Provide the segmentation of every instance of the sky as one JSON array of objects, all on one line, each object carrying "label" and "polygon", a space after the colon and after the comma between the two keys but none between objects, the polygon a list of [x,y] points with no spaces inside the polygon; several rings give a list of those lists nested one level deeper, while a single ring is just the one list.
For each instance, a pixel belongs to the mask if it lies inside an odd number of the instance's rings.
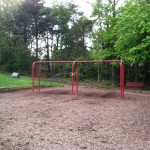
[{"label": "sky", "polygon": [[[86,16],[90,16],[92,12],[92,3],[96,2],[94,1],[96,0],[70,0],[71,1],[69,2],[73,2],[73,3],[78,5],[79,6],[79,10],[83,12]],[[52,1],[50,0],[44,0],[45,2],[45,6],[52,6]],[[64,2],[68,2],[69,0],[59,0],[59,1]]]},{"label": "sky", "polygon": [[[94,4],[96,0],[43,0],[45,1],[45,6],[52,6],[53,1],[55,2],[56,1],[63,2],[61,3],[66,2],[73,2],[73,3],[78,5],[79,12],[80,11],[82,11],[86,16],[90,17],[92,13],[92,4]],[[124,2],[124,0],[118,0],[118,5],[121,6]],[[106,2],[109,0],[104,0],[102,1]]]},{"label": "sky", "polygon": [[[94,4],[96,0],[43,0],[45,1],[45,6],[48,6],[46,7],[51,6],[52,6],[53,2],[54,1],[54,2],[58,1],[64,3],[69,2],[73,2],[73,3],[78,5],[79,12],[80,11],[81,11],[88,17],[90,17],[92,14],[92,4]],[[117,4],[122,5],[124,0],[118,0],[119,3]],[[88,40],[88,45],[90,45],[91,47],[92,44],[90,40],[88,38],[87,42]],[[104,0],[102,1],[106,2],[109,0]]]}]

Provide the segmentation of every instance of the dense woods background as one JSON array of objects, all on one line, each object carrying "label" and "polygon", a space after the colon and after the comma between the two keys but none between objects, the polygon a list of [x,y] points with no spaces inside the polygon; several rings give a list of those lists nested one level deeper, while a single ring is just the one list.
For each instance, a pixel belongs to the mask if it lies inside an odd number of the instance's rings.
[{"label": "dense woods background", "polygon": [[[50,8],[45,6],[43,0],[0,0],[0,70],[10,72],[17,71],[23,74],[31,74],[31,65],[33,61],[38,60],[81,60],[85,59],[89,60],[102,59],[122,59],[125,63],[125,81],[139,81],[150,82],[150,0],[127,0],[122,7],[118,5],[118,0],[106,0],[108,1],[96,0],[94,4],[92,4],[93,10],[90,18],[86,16],[78,10],[78,6],[72,3],[68,3],[64,4],[60,3],[56,3]],[[80,79],[110,80],[114,83],[119,81],[119,65],[114,63],[112,64],[96,63],[94,64],[80,64]],[[68,64],[59,65],[53,64],[49,64],[42,68],[51,74],[59,74],[69,78],[71,66]]]}]

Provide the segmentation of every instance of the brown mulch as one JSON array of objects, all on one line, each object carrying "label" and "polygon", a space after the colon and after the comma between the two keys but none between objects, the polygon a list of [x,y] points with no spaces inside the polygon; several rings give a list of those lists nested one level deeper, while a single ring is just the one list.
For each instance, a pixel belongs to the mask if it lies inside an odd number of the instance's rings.
[{"label": "brown mulch", "polygon": [[71,87],[65,87],[61,88],[46,88],[39,92],[32,93],[31,90],[25,90],[13,92],[0,93],[0,150],[150,150],[150,93],[141,93],[125,92],[125,99],[120,101],[119,91],[107,90],[98,89],[94,87],[90,88],[80,87],[78,96],[71,96]]}]

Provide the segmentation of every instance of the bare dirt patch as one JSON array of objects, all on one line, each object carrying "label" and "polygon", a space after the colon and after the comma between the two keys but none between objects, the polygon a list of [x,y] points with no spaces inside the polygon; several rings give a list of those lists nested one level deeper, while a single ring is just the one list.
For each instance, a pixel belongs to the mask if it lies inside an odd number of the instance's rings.
[{"label": "bare dirt patch", "polygon": [[0,150],[86,150],[150,150],[150,95],[148,94],[126,92],[125,100],[120,100],[119,93],[118,91],[104,90],[93,88],[88,88],[80,87],[80,92],[78,96],[72,96],[71,94],[70,87],[65,87],[61,88],[50,88],[44,89],[40,92],[31,93],[31,90],[15,91],[17,92],[0,93]]}]

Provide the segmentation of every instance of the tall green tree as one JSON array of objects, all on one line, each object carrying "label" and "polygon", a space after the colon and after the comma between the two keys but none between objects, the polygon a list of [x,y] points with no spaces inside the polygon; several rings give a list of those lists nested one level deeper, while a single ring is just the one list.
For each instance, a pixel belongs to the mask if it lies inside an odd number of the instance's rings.
[{"label": "tall green tree", "polygon": [[28,15],[24,13],[20,9],[21,5],[21,1],[19,4],[19,1],[12,1],[12,3],[8,3],[8,1],[3,1],[2,6],[1,4],[2,9],[1,9],[3,16],[1,19],[1,32],[0,36],[2,37],[4,45],[1,48],[1,55],[2,59],[1,62],[4,67],[7,71],[20,71],[27,72],[31,69],[28,68],[31,67],[31,52],[28,48],[29,37],[27,33],[27,28],[29,24],[26,22],[30,22],[29,21],[26,16]]},{"label": "tall green tree", "polygon": [[99,50],[101,51],[102,59],[108,58],[112,59],[116,57],[114,51],[114,44],[116,39],[114,31],[114,27],[116,23],[117,7],[118,1],[114,0],[109,0],[107,3],[101,0],[96,0],[96,2],[93,6],[93,14],[92,14],[95,24],[95,30],[93,33],[93,43],[94,49]]},{"label": "tall green tree", "polygon": [[40,25],[43,20],[44,17],[45,19],[45,16],[48,12],[46,8],[44,7],[43,2],[42,0],[24,0],[22,4],[22,9],[23,7],[22,11],[29,16],[31,20],[30,25],[32,35],[35,41],[35,52],[36,60],[40,59],[39,58],[39,43],[41,32],[42,30]]},{"label": "tall green tree", "polygon": [[138,66],[142,66],[144,67],[144,71],[145,81],[148,81],[148,77],[149,75],[148,71],[148,67],[150,63],[150,5],[148,1],[144,0],[139,1],[129,0],[131,1],[127,2],[125,6],[120,9],[120,14],[117,20],[116,29],[117,40],[115,44],[116,51],[120,57],[122,59],[126,61],[129,65],[131,64],[135,64]]},{"label": "tall green tree", "polygon": [[143,0],[139,3],[133,0],[129,2],[121,9],[121,12],[118,18],[116,27],[117,39],[115,46],[121,58],[129,62],[134,63],[143,64],[147,62],[149,62],[150,56],[150,48],[149,50],[150,42],[150,5],[144,0]]},{"label": "tall green tree", "polygon": [[[70,55],[72,54],[71,51],[72,50],[74,46],[74,42],[72,33],[71,29],[74,23],[75,22],[76,22],[78,15],[81,15],[77,12],[76,7],[78,7],[73,4],[69,3],[67,4],[57,4],[52,7],[52,15],[56,18],[57,22],[57,26],[55,28],[57,31],[55,35],[56,39],[54,52],[53,59],[63,59],[66,60],[70,58],[71,57]],[[59,55],[59,58],[58,57]]]},{"label": "tall green tree", "polygon": [[73,40],[75,44],[74,48],[73,49],[75,50],[77,57],[78,57],[82,56],[80,55],[85,56],[87,52],[87,40],[90,38],[93,25],[93,23],[91,19],[90,21],[87,17],[83,16],[80,18],[74,23],[72,29],[71,27],[72,35],[74,38],[74,40]]},{"label": "tall green tree", "polygon": [[[101,56],[101,59],[116,59],[117,57],[117,53],[116,55],[114,44],[115,46],[116,36],[114,30],[115,24],[116,26],[117,10],[117,5],[119,1],[115,0],[110,0],[106,2],[107,1],[100,0],[96,0],[96,2],[93,6],[93,13],[92,15],[94,19],[95,25],[95,30],[93,33],[93,48],[98,51],[99,51],[99,55]],[[112,67],[112,74],[111,72],[112,78],[111,76],[113,83],[112,83],[114,86],[115,78],[115,68],[113,64]]]}]

